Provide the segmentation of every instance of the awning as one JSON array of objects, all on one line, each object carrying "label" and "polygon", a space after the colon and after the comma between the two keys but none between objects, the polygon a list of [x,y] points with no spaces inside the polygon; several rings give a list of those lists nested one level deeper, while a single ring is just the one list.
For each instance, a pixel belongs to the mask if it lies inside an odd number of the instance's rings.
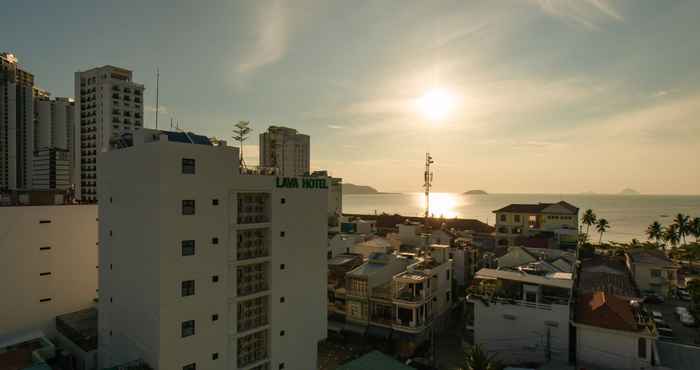
[{"label": "awning", "polygon": [[372,325],[370,325],[367,330],[367,335],[371,336],[376,337],[387,339],[392,335],[392,329],[384,327]]}]

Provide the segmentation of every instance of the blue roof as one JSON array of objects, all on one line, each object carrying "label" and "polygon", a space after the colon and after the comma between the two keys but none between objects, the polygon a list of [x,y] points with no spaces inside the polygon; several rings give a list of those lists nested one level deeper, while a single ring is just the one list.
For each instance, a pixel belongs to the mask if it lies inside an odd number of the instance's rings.
[{"label": "blue roof", "polygon": [[210,140],[206,136],[200,135],[195,134],[191,132],[183,132],[161,131],[168,136],[168,141],[174,142],[178,142],[190,144],[208,145],[212,145]]}]

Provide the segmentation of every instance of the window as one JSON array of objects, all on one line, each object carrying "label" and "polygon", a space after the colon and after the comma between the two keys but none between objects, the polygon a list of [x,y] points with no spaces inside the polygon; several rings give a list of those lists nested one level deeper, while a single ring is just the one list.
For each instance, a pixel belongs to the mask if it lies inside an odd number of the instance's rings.
[{"label": "window", "polygon": [[44,272],[39,274],[41,275],[39,276],[46,276],[51,275],[51,272]]},{"label": "window", "polygon": [[518,223],[521,222],[521,216],[519,215],[514,215],[514,222]]},{"label": "window", "polygon": [[526,301],[531,302],[537,302],[537,293],[535,292],[526,292]]},{"label": "window", "polygon": [[217,321],[218,319],[218,314],[213,314],[211,318],[212,321]]},{"label": "window", "polygon": [[283,296],[281,297],[280,298],[280,303],[284,303],[285,301],[285,297]]},{"label": "window", "polygon": [[647,352],[646,339],[644,338],[638,338],[638,357],[641,358],[645,358],[647,357],[646,352]]},{"label": "window", "polygon": [[181,284],[181,293],[182,297],[194,295],[195,293],[195,281],[193,280],[186,280],[188,281],[183,281]]},{"label": "window", "polygon": [[48,302],[52,300],[51,298],[43,298],[45,299],[40,299],[40,302]]},{"label": "window", "polygon": [[285,232],[283,231],[280,232],[280,237],[285,237]]},{"label": "window", "polygon": [[216,283],[217,281],[218,283],[219,279],[218,275],[214,275],[213,277],[212,275],[212,282]]},{"label": "window", "polygon": [[656,278],[660,278],[661,276],[661,270],[657,269],[653,269],[649,272],[651,272],[651,277]]},{"label": "window", "polygon": [[195,321],[193,320],[189,320],[181,323],[181,335],[183,338],[186,337],[191,336],[195,334]]},{"label": "window", "polygon": [[194,215],[195,213],[195,201],[193,200],[182,200],[182,214],[185,215]]},{"label": "window", "polygon": [[450,302],[450,292],[446,292],[446,302]]},{"label": "window", "polygon": [[193,240],[184,240],[181,242],[182,256],[191,256],[195,254],[195,241]]},{"label": "window", "polygon": [[211,242],[213,243],[211,244],[217,244],[219,243],[219,239],[217,237],[213,237]]},{"label": "window", "polygon": [[183,366],[182,370],[196,370],[196,363],[193,363]]},{"label": "window", "polygon": [[219,354],[217,353],[213,353],[212,356],[212,360],[217,360],[219,356]]},{"label": "window", "polygon": [[507,215],[503,214],[502,214],[498,217],[500,217],[500,221],[502,222],[506,222],[507,218]]},{"label": "window", "polygon": [[183,158],[182,161],[182,174],[195,174],[195,165],[196,167],[195,159],[187,158]]},{"label": "window", "polygon": [[212,199],[212,205],[215,206],[219,205],[219,200],[217,199]]},{"label": "window", "polygon": [[49,250],[52,248],[49,246],[45,246],[47,247],[40,247],[40,250]]},{"label": "window", "polygon": [[286,199],[285,198],[281,198],[280,201],[281,204],[285,204],[286,203]]},{"label": "window", "polygon": [[280,363],[278,367],[279,370],[283,370],[285,368],[285,364],[284,363]]},{"label": "window", "polygon": [[280,336],[284,336],[285,335],[285,331],[283,330],[280,331]]},{"label": "window", "polygon": [[450,270],[448,270],[450,269],[446,270],[446,280],[449,281],[450,279]]},{"label": "window", "polygon": [[51,223],[51,220],[40,220],[39,222],[40,224],[44,224]]},{"label": "window", "polygon": [[284,270],[285,268],[285,264],[280,264],[280,270]]}]

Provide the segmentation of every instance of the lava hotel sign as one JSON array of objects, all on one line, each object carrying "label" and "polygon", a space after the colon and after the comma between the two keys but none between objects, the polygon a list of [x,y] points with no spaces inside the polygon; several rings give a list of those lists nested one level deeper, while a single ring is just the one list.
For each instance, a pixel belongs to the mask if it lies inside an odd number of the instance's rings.
[{"label": "lava hotel sign", "polygon": [[323,178],[301,178],[301,179],[294,177],[276,177],[276,188],[295,188],[318,189],[328,189],[327,179]]}]

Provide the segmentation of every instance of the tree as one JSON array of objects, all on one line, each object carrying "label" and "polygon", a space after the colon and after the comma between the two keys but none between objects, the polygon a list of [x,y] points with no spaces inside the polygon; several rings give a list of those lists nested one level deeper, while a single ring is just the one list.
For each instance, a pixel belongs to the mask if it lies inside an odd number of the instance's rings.
[{"label": "tree", "polygon": [[663,228],[661,224],[657,221],[654,221],[653,223],[649,225],[646,231],[646,234],[649,240],[654,240],[658,245],[661,238],[662,240],[663,234]]},{"label": "tree", "polygon": [[700,243],[700,217],[695,217],[690,221],[689,226],[689,234],[694,236],[696,240],[695,241],[696,243]]},{"label": "tree", "polygon": [[685,238],[689,231],[689,216],[679,213],[673,221],[675,226],[676,226],[679,238],[683,240],[683,245],[687,244],[686,243],[686,238]]},{"label": "tree", "polygon": [[602,244],[602,238],[604,233],[610,228],[610,224],[609,223],[606,219],[602,218],[597,221],[596,225],[596,229],[600,234],[599,244]]},{"label": "tree", "polygon": [[676,224],[672,224],[665,228],[663,232],[663,239],[667,242],[669,242],[672,246],[674,248],[676,247],[680,240],[680,235],[678,231],[677,226]]},{"label": "tree", "polygon": [[586,225],[587,225],[586,234],[587,238],[589,234],[589,230],[591,226],[596,224],[597,220],[597,216],[595,214],[592,210],[593,209],[589,209],[584,212],[584,213],[582,217],[582,223]]},{"label": "tree", "polygon": [[500,363],[495,358],[497,354],[487,354],[480,345],[474,345],[465,351],[465,357],[461,369],[464,370],[497,370],[501,368]]}]

